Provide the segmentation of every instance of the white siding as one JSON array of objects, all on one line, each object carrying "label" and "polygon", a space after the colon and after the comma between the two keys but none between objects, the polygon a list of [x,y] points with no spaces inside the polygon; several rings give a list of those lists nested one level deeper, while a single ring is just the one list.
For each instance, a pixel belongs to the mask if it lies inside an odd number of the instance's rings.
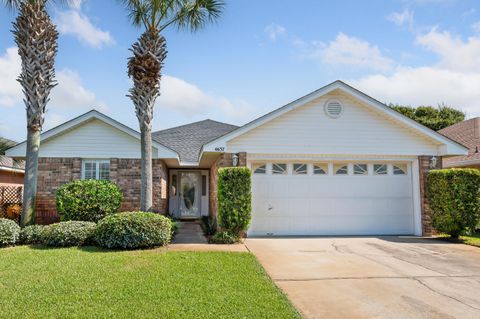
[{"label": "white siding", "polygon": [[[330,93],[270,121],[228,142],[226,151],[231,152],[245,151],[251,153],[292,154],[326,154],[377,155],[438,155],[438,143],[417,134],[407,128],[343,93]],[[343,115],[337,119],[331,119],[324,112],[324,103],[331,98],[337,98],[344,106]]]},{"label": "white siding", "polygon": [[[70,157],[93,158],[140,158],[140,145],[139,140],[114,127],[99,120],[93,119],[71,130],[47,140],[41,143],[40,153],[40,157]],[[153,156],[156,157],[157,151],[155,148]]]}]

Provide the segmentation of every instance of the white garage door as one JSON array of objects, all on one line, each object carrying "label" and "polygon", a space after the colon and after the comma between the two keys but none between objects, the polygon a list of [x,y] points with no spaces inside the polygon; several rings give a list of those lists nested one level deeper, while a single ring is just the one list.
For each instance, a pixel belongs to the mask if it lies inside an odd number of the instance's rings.
[{"label": "white garage door", "polygon": [[288,163],[280,162],[251,163],[253,176],[252,197],[252,221],[248,232],[249,236],[310,235],[369,235],[414,234],[414,223],[411,167],[410,163],[369,163],[361,162],[339,163],[335,162],[325,163]]}]

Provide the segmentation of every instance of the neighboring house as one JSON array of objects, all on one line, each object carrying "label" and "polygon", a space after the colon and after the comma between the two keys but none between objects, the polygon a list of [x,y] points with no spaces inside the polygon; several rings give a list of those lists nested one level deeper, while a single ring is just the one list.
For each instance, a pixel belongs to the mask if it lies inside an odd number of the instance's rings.
[{"label": "neighboring house", "polygon": [[443,159],[443,167],[461,167],[480,168],[480,117],[476,117],[450,126],[439,131],[439,133],[469,148],[468,155],[458,156]]},{"label": "neighboring house", "polygon": [[[430,219],[425,202],[425,180],[427,172],[433,167],[440,168],[444,156],[467,155],[467,148],[407,118],[374,99],[340,81],[336,81],[240,127],[208,120],[153,133],[154,210],[162,213],[169,212],[178,218],[197,218],[203,215],[216,215],[216,184],[218,168],[238,165],[252,168],[252,221],[248,232],[249,236],[282,235],[361,235],[404,234],[431,235]],[[62,184],[75,179],[86,178],[110,179],[120,186],[125,196],[121,210],[138,210],[140,197],[140,133],[96,111],[91,111],[42,134],[40,154],[37,205],[38,221],[44,223],[56,220],[54,191]],[[25,142],[7,150],[7,155],[20,158],[25,156]]]},{"label": "neighboring house", "polygon": [[0,186],[19,186],[23,185],[25,162],[21,160],[14,160],[14,159],[4,155],[0,155]]},{"label": "neighboring house", "polygon": [[0,186],[14,186],[23,185],[23,182],[25,163],[23,160],[14,160],[14,159],[4,155],[2,155],[4,149],[16,145],[17,143],[11,140],[1,137],[0,138],[0,149],[2,153],[0,153]]}]

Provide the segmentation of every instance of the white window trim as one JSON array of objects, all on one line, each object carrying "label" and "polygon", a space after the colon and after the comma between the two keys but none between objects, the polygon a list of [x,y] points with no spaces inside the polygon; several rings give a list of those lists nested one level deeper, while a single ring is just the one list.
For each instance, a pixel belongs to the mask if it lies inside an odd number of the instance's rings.
[{"label": "white window trim", "polygon": [[89,159],[88,159],[84,159],[82,160],[81,179],[84,180],[85,178],[85,164],[88,163],[95,163],[96,167],[96,174],[95,179],[98,180],[99,180],[100,174],[100,164],[106,163],[110,164],[110,160]]}]

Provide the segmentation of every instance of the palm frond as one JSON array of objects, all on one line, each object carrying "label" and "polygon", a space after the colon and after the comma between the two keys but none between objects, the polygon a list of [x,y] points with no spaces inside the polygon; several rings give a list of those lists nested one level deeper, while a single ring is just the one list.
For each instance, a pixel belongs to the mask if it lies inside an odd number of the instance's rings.
[{"label": "palm frond", "polygon": [[209,23],[216,22],[221,15],[225,4],[222,0],[181,0],[181,6],[173,18],[173,19],[158,27],[161,31],[166,28],[171,24],[175,25],[178,29],[189,30],[194,32],[200,29]]}]

